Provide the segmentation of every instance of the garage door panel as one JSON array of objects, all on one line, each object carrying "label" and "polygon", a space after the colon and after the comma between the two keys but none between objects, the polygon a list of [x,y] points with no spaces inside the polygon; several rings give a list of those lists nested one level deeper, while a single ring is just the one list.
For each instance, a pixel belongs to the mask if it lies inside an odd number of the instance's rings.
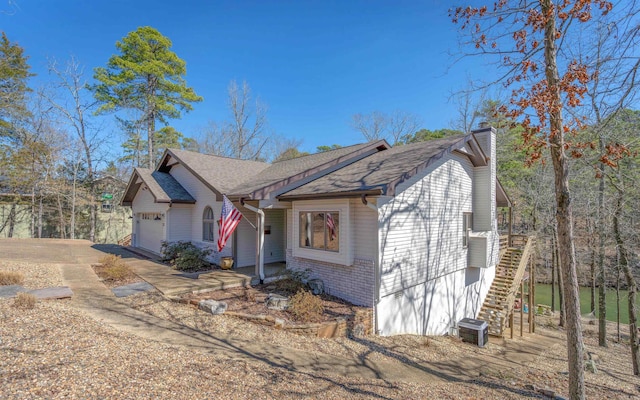
[{"label": "garage door panel", "polygon": [[164,235],[164,219],[160,213],[141,213],[138,220],[139,225],[138,234],[138,247],[160,254],[161,245]]}]

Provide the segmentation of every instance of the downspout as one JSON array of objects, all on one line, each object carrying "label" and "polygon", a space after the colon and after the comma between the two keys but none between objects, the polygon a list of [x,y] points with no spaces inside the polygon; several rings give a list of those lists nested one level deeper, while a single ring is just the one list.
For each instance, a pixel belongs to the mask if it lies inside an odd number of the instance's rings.
[{"label": "downspout", "polygon": [[[378,313],[377,312],[379,300],[380,286],[380,272],[379,268],[380,262],[380,247],[379,234],[380,230],[378,228],[376,236],[376,242],[374,258],[374,297],[373,302],[374,310],[373,314],[374,318],[373,325],[374,323],[373,331],[377,336],[379,332]],[[362,203],[368,207],[376,212],[376,222],[378,225],[378,208],[373,204],[368,202],[364,193],[361,197]]]},{"label": "downspout", "polygon": [[378,210],[378,208],[373,204],[368,202],[366,198],[366,195],[363,194],[361,197],[363,204],[367,206],[373,210],[377,212]]},{"label": "downspout", "polygon": [[259,277],[260,281],[260,284],[263,284],[265,279],[264,272],[264,222],[265,216],[264,211],[260,209],[244,203],[244,199],[241,199],[240,202],[244,207],[258,214],[258,223],[256,228],[258,232],[258,239],[256,247],[256,273]]},{"label": "downspout", "polygon": [[169,223],[170,219],[170,212],[172,208],[172,199],[170,199],[169,204],[169,209],[166,210],[165,215],[164,221],[165,227],[165,241],[168,243],[172,233],[171,231],[171,227]]}]

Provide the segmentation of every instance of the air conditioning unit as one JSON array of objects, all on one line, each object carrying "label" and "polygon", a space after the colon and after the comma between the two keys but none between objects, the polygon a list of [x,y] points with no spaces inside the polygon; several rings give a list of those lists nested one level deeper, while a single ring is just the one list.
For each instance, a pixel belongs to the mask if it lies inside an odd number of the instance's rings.
[{"label": "air conditioning unit", "polygon": [[488,325],[485,321],[468,318],[464,318],[458,322],[458,329],[459,335],[464,342],[474,343],[480,347],[484,347],[488,341]]}]

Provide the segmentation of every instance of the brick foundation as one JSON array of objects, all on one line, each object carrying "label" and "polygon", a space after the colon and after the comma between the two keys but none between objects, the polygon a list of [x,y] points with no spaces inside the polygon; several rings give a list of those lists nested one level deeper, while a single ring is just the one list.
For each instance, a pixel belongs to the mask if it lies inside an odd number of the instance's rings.
[{"label": "brick foundation", "polygon": [[373,307],[374,291],[375,286],[374,277],[374,261],[365,259],[354,259],[353,265],[347,266],[341,265],[298,257],[293,257],[291,250],[287,249],[287,268],[292,270],[299,271],[310,270],[309,279],[321,279],[324,283],[325,292],[330,295],[346,300],[355,305],[369,307]]}]

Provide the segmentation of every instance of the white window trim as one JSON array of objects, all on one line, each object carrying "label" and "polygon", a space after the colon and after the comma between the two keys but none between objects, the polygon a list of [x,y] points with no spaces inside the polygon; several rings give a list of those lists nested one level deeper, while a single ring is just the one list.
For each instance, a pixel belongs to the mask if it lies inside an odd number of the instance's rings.
[{"label": "white window trim", "polygon": [[[469,247],[470,233],[473,232],[473,213],[466,211],[462,213],[462,217],[463,221],[462,220],[463,235],[462,248],[466,249]],[[469,225],[465,227],[465,222],[469,221]]]},{"label": "white window trim", "polygon": [[[352,258],[350,242],[350,232],[351,228],[350,219],[350,208],[348,199],[336,200],[301,201],[293,203],[293,228],[292,226],[293,241],[292,252],[294,257],[305,258],[320,261],[343,265],[352,265]],[[300,247],[300,239],[299,212],[334,212],[336,211],[340,213],[339,222],[340,226],[339,243],[339,251],[337,252]]]},{"label": "white window trim", "polygon": [[[202,214],[201,224],[202,228],[202,234],[201,241],[207,243],[211,243],[215,242],[215,235],[216,237],[215,230],[216,225],[215,216],[215,212],[213,208],[213,207],[208,205],[203,209]],[[209,240],[205,239],[205,231],[204,226],[205,228],[205,223],[211,223],[213,228],[212,232],[213,234],[211,240]],[[207,209],[211,209],[213,217],[213,219],[206,219],[205,220],[204,215]]]}]

